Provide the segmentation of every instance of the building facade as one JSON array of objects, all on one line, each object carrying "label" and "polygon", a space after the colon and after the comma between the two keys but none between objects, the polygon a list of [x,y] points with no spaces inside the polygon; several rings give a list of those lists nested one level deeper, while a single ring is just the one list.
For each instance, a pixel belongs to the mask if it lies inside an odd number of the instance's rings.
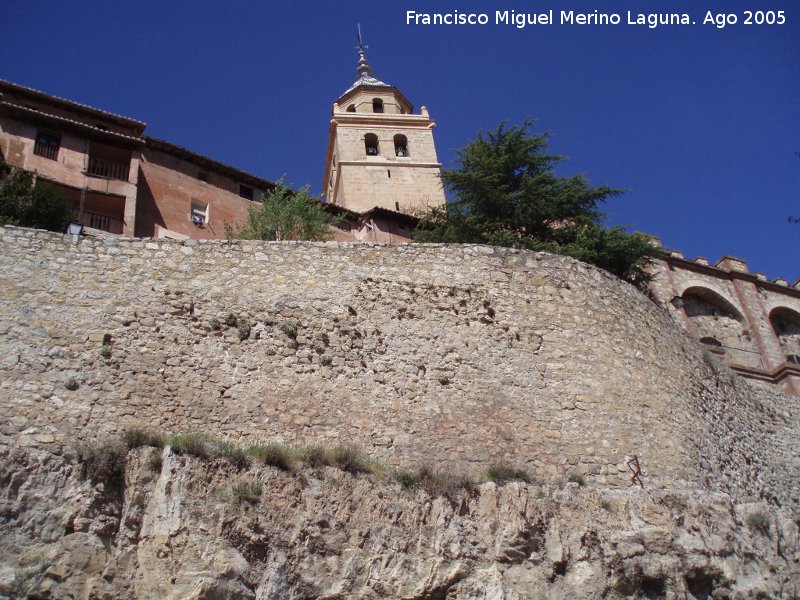
[{"label": "building facade", "polygon": [[75,206],[75,220],[84,225],[88,234],[210,239],[225,237],[225,223],[240,224],[246,217],[248,206],[273,187],[273,183],[173,144],[144,135],[145,123],[0,80],[0,162],[35,174],[58,185]]},{"label": "building facade", "polygon": [[663,249],[651,268],[653,277],[649,289],[650,296],[668,311],[676,322],[737,374],[755,382],[774,386],[786,393],[800,396],[800,280],[790,284],[784,279],[768,280],[762,273],[750,273],[748,266],[743,260],[726,256],[713,265],[703,258],[687,259],[678,251]]}]

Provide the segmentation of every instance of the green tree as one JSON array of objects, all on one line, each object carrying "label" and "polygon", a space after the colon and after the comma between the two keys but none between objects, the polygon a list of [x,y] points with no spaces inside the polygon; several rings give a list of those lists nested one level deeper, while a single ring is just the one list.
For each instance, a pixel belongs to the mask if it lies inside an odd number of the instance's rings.
[{"label": "green tree", "polygon": [[564,157],[547,153],[549,135],[530,133],[532,121],[527,120],[520,126],[506,127],[502,125],[495,131],[478,133],[478,137],[457,152],[457,167],[442,172],[443,182],[456,197],[443,208],[433,209],[423,216],[414,236],[417,241],[430,242],[482,243],[548,251],[568,255],[599,266],[640,287],[644,286],[649,278],[643,268],[654,249],[645,236],[628,234],[622,227],[605,228],[601,225],[604,214],[597,207],[607,199],[622,194],[623,190],[606,186],[592,187],[583,176],[559,177],[552,170]]},{"label": "green tree", "polygon": [[320,199],[310,195],[308,185],[295,192],[287,187],[282,179],[275,184],[274,189],[264,193],[261,203],[252,205],[248,209],[248,219],[246,224],[236,227],[226,223],[225,230],[228,238],[241,239],[255,239],[281,241],[286,240],[326,240],[332,237],[329,225],[332,221],[331,216],[326,211]]},{"label": "green tree", "polygon": [[74,209],[72,204],[64,195],[61,189],[56,185],[41,179],[35,181],[32,174],[23,170],[6,168],[6,172],[0,175],[0,224],[9,224],[64,232],[72,218]]}]

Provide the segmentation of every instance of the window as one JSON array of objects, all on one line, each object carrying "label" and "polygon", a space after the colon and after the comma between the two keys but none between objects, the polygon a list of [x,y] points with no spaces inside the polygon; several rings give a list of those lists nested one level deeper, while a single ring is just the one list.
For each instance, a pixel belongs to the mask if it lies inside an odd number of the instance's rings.
[{"label": "window", "polygon": [[57,135],[45,133],[40,131],[37,134],[34,147],[34,154],[53,160],[57,160],[59,151],[61,138]]},{"label": "window", "polygon": [[380,98],[376,98],[372,100],[373,106],[373,112],[376,113],[383,113],[384,109],[383,100],[379,99]]},{"label": "window", "polygon": [[354,104],[350,104],[347,108],[347,112],[356,112],[356,108]]},{"label": "window", "polygon": [[395,156],[400,157],[409,157],[408,144],[406,136],[397,133],[394,137]]},{"label": "window", "polygon": [[208,203],[199,200],[193,199],[191,203],[191,222],[202,229],[208,221]]},{"label": "window", "polygon": [[239,196],[248,200],[254,200],[254,191],[252,187],[241,184],[239,186]]},{"label": "window", "polygon": [[376,156],[379,154],[378,147],[378,139],[376,134],[369,133],[365,135],[365,150],[367,156]]},{"label": "window", "polygon": [[787,362],[790,364],[800,365],[800,356],[798,355],[789,355],[785,358],[787,358]]}]

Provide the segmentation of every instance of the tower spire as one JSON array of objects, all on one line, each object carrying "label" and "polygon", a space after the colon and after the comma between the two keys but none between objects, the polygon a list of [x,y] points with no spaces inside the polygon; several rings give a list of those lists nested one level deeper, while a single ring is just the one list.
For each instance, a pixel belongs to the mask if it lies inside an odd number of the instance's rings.
[{"label": "tower spire", "polygon": [[365,49],[369,47],[363,43],[362,33],[361,32],[360,23],[357,23],[358,39],[358,46],[357,46],[359,57],[358,65],[356,71],[357,79],[365,79],[372,76],[372,70],[365,57]]}]

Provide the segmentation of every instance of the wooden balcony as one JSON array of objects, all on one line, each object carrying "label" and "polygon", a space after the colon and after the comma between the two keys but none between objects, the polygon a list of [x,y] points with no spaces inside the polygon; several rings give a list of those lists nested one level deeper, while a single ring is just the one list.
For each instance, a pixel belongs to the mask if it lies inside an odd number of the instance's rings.
[{"label": "wooden balcony", "polygon": [[128,180],[130,168],[129,164],[107,160],[94,158],[90,157],[88,163],[87,174],[92,176],[125,181]]},{"label": "wooden balcony", "polygon": [[123,220],[105,215],[88,211],[79,212],[77,210],[75,219],[86,227],[103,231],[114,234],[121,235],[123,232]]},{"label": "wooden balcony", "polygon": [[57,160],[60,146],[56,144],[49,143],[45,141],[37,140],[34,145],[34,154],[51,160]]}]

